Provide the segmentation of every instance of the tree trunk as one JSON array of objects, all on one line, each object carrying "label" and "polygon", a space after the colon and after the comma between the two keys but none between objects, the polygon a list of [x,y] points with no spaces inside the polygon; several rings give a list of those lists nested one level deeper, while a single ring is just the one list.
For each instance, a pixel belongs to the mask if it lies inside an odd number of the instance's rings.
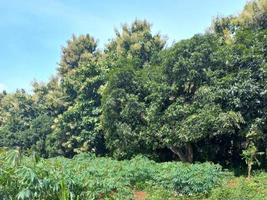
[{"label": "tree trunk", "polygon": [[251,175],[252,165],[253,164],[249,162],[248,165],[248,177],[250,180]]},{"label": "tree trunk", "polygon": [[187,143],[186,146],[186,154],[188,162],[192,163],[193,161],[193,149],[191,144],[189,143]]},{"label": "tree trunk", "polygon": [[187,162],[187,160],[184,154],[181,149],[178,149],[174,147],[170,147],[170,149],[173,153],[177,155],[182,162]]},{"label": "tree trunk", "polygon": [[188,143],[182,148],[170,147],[170,149],[173,153],[177,155],[182,162],[187,162],[192,163],[193,161],[193,149],[191,144],[189,143]]}]

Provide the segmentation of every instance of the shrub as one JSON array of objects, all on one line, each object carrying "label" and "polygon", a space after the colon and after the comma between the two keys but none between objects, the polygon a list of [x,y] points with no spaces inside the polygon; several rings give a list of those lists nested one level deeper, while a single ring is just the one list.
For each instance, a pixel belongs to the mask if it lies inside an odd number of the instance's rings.
[{"label": "shrub", "polygon": [[175,191],[180,194],[185,194],[190,195],[198,193],[202,193],[207,194],[214,187],[219,184],[221,177],[222,179],[222,170],[220,166],[218,165],[212,165],[209,163],[205,163],[201,164],[195,164],[186,166],[176,171],[176,175],[173,181]]}]

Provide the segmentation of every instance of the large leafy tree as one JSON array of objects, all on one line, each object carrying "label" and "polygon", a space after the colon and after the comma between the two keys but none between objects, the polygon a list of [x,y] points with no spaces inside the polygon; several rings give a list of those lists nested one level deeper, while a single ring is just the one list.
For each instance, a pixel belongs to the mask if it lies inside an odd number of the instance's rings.
[{"label": "large leafy tree", "polygon": [[125,67],[123,68],[119,68],[111,72],[108,84],[104,92],[103,102],[102,125],[105,131],[105,137],[107,146],[111,152],[112,155],[118,158],[126,158],[138,153],[146,153],[148,149],[145,145],[145,143],[142,137],[142,133],[146,125],[145,114],[146,105],[144,99],[146,95],[146,91],[143,84],[143,81],[140,77],[140,71],[136,71],[131,67]]},{"label": "large leafy tree", "polygon": [[59,77],[52,77],[48,83],[34,82],[33,85],[33,91],[32,98],[34,102],[34,105],[36,109],[38,114],[36,118],[32,122],[31,126],[26,132],[29,136],[28,141],[36,140],[32,147],[34,151],[39,152],[43,156],[47,156],[51,153],[51,149],[55,144],[50,142],[49,138],[51,137],[52,129],[55,120],[57,116],[65,111],[69,104],[66,100],[67,98],[62,89],[60,85]]},{"label": "large leafy tree", "polygon": [[217,136],[225,133],[231,134],[238,128],[243,120],[239,112],[230,111],[224,111],[221,106],[215,101],[216,97],[210,86],[211,82],[210,72],[216,71],[218,62],[214,58],[214,52],[216,52],[218,47],[218,41],[216,36],[207,34],[209,35],[197,35],[190,39],[179,42],[175,46],[163,53],[162,73],[157,76],[159,76],[151,89],[151,95],[147,98],[151,100],[148,109],[149,127],[147,131],[148,135],[148,139],[155,148],[163,147],[167,147],[183,161],[192,162],[193,160],[194,145],[199,141]]},{"label": "large leafy tree", "polygon": [[250,133],[251,128],[257,126],[259,131],[253,133],[257,133],[255,136],[256,142],[260,150],[263,150],[267,147],[264,147],[263,142],[266,135],[262,134],[266,129],[266,113],[265,109],[266,105],[266,36],[266,30],[255,30],[246,28],[236,31],[232,44],[225,46],[222,51],[229,53],[220,55],[221,59],[226,63],[223,71],[220,76],[215,76],[218,78],[214,83],[214,90],[219,95],[217,101],[220,102],[224,109],[230,110],[229,109],[240,112],[244,120],[244,123],[239,133],[239,141],[237,141],[243,145],[236,145],[234,149],[239,149],[239,153],[247,144],[247,137]]},{"label": "large leafy tree", "polygon": [[[53,129],[53,133],[49,138],[51,146],[50,151],[53,156],[59,154],[71,157],[76,153],[90,151],[102,154],[105,149],[103,139],[103,135],[99,126],[100,104],[100,95],[98,91],[104,83],[104,79],[106,72],[105,67],[102,63],[102,54],[96,51],[96,44],[94,39],[88,35],[85,36],[75,37],[74,36],[71,42],[69,40],[67,48],[63,48],[62,64],[63,62],[65,67],[61,69],[68,69],[67,73],[61,73],[61,85],[68,105],[64,112],[58,115],[54,122]],[[70,57],[72,62],[65,62],[71,54],[76,56]],[[65,53],[67,52],[73,52],[71,53]]]},{"label": "large leafy tree", "polygon": [[24,90],[18,90],[12,94],[3,93],[3,94],[0,100],[0,110],[1,114],[0,125],[0,139],[1,143],[0,146],[4,146],[12,148],[19,147],[23,150],[28,150],[30,149],[35,151],[42,156],[47,156],[47,137],[52,131],[51,127],[55,116],[63,111],[65,105],[62,99],[62,93],[58,83],[58,78],[54,78],[46,84],[35,82],[33,84],[33,92],[31,95],[26,93]]},{"label": "large leafy tree", "polygon": [[148,22],[135,20],[130,26],[124,25],[121,32],[117,31],[115,39],[111,41],[111,43],[107,45],[106,57],[111,70],[108,77],[106,86],[103,93],[104,97],[102,103],[103,110],[102,117],[102,125],[105,132],[106,144],[113,155],[119,158],[131,157],[133,155],[137,153],[147,153],[150,147],[146,147],[146,143],[142,137],[146,124],[145,114],[146,104],[145,98],[147,95],[146,83],[147,79],[145,71],[153,70],[153,65],[159,61],[158,56],[161,50],[163,49],[165,42],[159,34],[153,35],[151,32],[151,26]]},{"label": "large leafy tree", "polygon": [[[220,102],[224,109],[231,109],[240,112],[244,119],[244,123],[236,138],[228,138],[221,146],[225,146],[231,143],[235,143],[234,148],[234,157],[238,157],[242,149],[249,145],[251,138],[253,134],[253,141],[261,151],[266,148],[264,144],[266,140],[266,121],[265,117],[266,97],[266,41],[266,27],[267,5],[265,0],[256,0],[248,2],[243,11],[238,15],[225,18],[217,18],[214,22],[211,29],[216,35],[220,36],[224,44],[217,53],[216,58],[223,68],[212,75],[214,80],[213,85],[213,89],[216,93],[218,97],[217,101]],[[239,158],[237,164],[241,163]]]},{"label": "large leafy tree", "polygon": [[26,94],[25,90],[18,90],[13,94],[8,94],[4,95],[1,99],[0,108],[1,117],[0,122],[0,146],[14,147],[18,146],[24,148],[30,148],[32,144],[27,144],[23,143],[27,140],[27,136],[24,133],[31,125],[32,120],[36,117],[37,113],[34,106],[34,102],[30,95]]}]

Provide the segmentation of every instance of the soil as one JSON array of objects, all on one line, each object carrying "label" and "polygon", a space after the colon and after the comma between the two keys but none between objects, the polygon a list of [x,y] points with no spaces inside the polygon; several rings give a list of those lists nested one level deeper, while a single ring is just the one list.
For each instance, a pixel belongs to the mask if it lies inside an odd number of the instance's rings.
[{"label": "soil", "polygon": [[147,193],[142,191],[135,191],[134,194],[135,200],[146,200],[147,198]]}]

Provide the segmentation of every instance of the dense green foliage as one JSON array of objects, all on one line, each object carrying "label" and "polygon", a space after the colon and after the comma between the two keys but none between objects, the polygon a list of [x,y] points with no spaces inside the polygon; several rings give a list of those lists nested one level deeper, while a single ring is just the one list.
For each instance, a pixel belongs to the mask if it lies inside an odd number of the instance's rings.
[{"label": "dense green foliage", "polygon": [[35,152],[42,157],[64,156],[70,158],[82,152],[90,152],[99,155],[109,155],[118,159],[130,159],[139,153],[158,161],[166,161],[178,159],[184,162],[212,161],[228,167],[241,167],[247,164],[249,168],[260,162],[264,168],[267,164],[265,153],[267,146],[267,28],[267,0],[255,0],[248,3],[239,15],[215,19],[207,33],[197,34],[191,38],[180,41],[168,47],[165,44],[165,39],[159,34],[152,33],[150,24],[146,21],[135,20],[132,24],[123,26],[102,50],[98,49],[96,40],[90,35],[73,36],[63,48],[57,75],[47,83],[33,83],[33,93],[27,93],[22,89],[12,93],[1,92],[0,97],[0,147],[19,148],[25,153]]},{"label": "dense green foliage", "polygon": [[208,163],[198,164],[185,164],[177,162],[162,163],[158,163],[139,156],[130,160],[118,161],[107,158],[99,158],[85,154],[81,154],[71,159],[60,157],[49,159],[41,159],[35,156],[27,157],[21,157],[18,150],[17,151],[5,152],[1,154],[0,171],[0,198],[5,200],[10,199],[27,199],[31,200],[36,199],[48,200],[87,199],[134,199],[134,190],[142,190],[146,188],[161,188],[175,196],[175,194],[184,195],[190,195],[202,193],[208,195],[212,188],[219,184],[223,173],[220,166]]},{"label": "dense green foliage", "polygon": [[249,179],[242,177],[237,178],[232,176],[229,172],[223,172],[220,166],[209,163],[195,164],[187,164],[179,162],[175,162],[157,163],[144,157],[138,156],[130,160],[118,161],[110,158],[98,157],[92,154],[81,154],[71,159],[60,157],[45,159],[39,157],[35,154],[28,156],[22,156],[20,150],[6,151],[1,148],[0,159],[0,199],[6,200],[9,199],[41,200],[96,199],[138,199],[138,195],[142,194],[147,200],[159,200],[163,199],[178,200],[197,200],[201,199],[205,200],[224,200],[228,199],[260,200],[265,199],[267,195],[266,173],[257,173],[253,178]]}]

